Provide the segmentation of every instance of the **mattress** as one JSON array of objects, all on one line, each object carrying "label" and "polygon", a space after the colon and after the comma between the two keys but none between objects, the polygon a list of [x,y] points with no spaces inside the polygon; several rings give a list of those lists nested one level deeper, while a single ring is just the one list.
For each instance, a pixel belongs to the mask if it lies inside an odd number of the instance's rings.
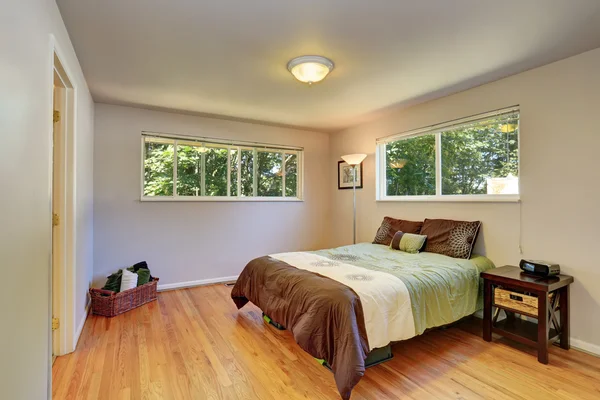
[{"label": "mattress", "polygon": [[359,244],[318,251],[271,254],[271,257],[295,267],[319,274],[335,280],[353,289],[360,298],[364,313],[365,325],[370,349],[382,347],[392,342],[409,339],[424,332],[426,329],[446,325],[472,314],[483,307],[480,273],[494,267],[492,261],[485,257],[476,255],[469,260],[453,258],[439,254],[422,252],[417,255],[391,249],[387,246],[367,243]]}]

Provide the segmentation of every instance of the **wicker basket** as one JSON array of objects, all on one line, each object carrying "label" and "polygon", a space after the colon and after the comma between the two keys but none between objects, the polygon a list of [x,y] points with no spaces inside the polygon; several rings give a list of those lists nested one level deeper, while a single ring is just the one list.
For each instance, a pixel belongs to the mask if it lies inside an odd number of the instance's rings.
[{"label": "wicker basket", "polygon": [[90,288],[89,292],[91,297],[92,313],[108,317],[113,317],[152,301],[156,300],[157,296],[157,285],[159,278],[154,277],[151,281],[138,287],[117,293],[101,289]]},{"label": "wicker basket", "polygon": [[[538,314],[538,300],[537,296],[526,293],[522,293],[504,289],[498,287],[494,289],[494,305],[502,307],[506,307],[519,312],[519,311],[527,314],[536,315]],[[549,295],[549,301],[551,305],[554,296],[554,292]]]}]

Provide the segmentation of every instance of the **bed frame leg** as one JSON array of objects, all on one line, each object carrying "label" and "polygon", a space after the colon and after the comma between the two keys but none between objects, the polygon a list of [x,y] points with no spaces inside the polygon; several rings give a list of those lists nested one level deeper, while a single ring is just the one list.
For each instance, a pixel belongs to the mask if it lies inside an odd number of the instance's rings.
[{"label": "bed frame leg", "polygon": [[[391,349],[391,343],[386,346],[381,348],[373,349],[368,355],[365,361],[365,368],[369,368],[376,365],[386,362],[392,359],[393,355]],[[315,358],[316,361],[323,366],[331,371],[331,367],[326,360],[320,359]]]},{"label": "bed frame leg", "polygon": [[391,344],[388,344],[387,346],[380,348],[373,349],[368,355],[365,361],[365,367],[368,368],[385,362],[391,360],[393,356],[391,348]]}]

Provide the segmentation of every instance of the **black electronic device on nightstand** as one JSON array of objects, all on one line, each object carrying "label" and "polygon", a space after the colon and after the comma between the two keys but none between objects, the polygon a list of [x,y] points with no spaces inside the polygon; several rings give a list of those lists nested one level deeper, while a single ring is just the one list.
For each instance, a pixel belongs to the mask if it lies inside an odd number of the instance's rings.
[{"label": "black electronic device on nightstand", "polygon": [[545,277],[549,277],[556,276],[560,274],[560,266],[557,264],[553,264],[548,262],[536,260],[528,260],[522,259],[519,265],[522,271],[526,273],[538,276]]}]

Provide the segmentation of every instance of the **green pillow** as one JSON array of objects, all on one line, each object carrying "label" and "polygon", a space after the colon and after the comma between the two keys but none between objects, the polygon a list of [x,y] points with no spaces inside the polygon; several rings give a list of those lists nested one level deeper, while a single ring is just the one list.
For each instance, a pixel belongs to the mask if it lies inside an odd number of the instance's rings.
[{"label": "green pillow", "polygon": [[401,232],[402,231],[398,231],[394,236],[390,245],[390,248],[402,251],[413,254],[417,254],[423,247],[428,236]]},{"label": "green pillow", "polygon": [[102,289],[112,291],[118,293],[120,290],[122,275],[122,269],[117,272],[112,274],[107,278],[107,282],[106,283]]},{"label": "green pillow", "polygon": [[150,270],[145,268],[139,268],[136,272],[138,275],[138,279],[137,286],[140,286],[145,284],[149,282],[150,280]]}]

